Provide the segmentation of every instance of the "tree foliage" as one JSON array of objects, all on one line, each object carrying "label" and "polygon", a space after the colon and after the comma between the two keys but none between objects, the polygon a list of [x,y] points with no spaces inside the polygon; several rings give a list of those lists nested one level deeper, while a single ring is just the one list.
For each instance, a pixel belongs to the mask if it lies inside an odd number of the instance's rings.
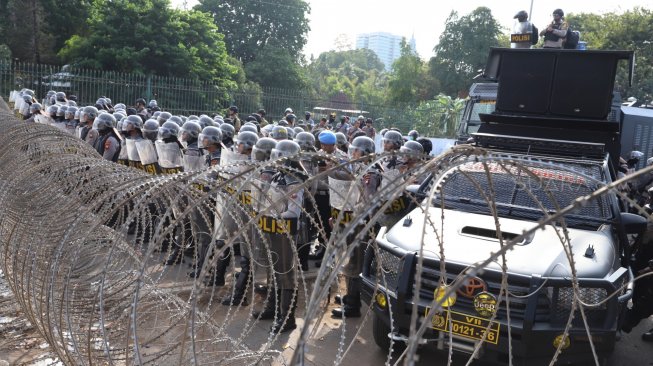
[{"label": "tree foliage", "polygon": [[254,1],[250,0],[201,0],[195,8],[210,14],[225,36],[225,42],[229,53],[240,60],[246,65],[256,59],[262,49],[267,46],[278,45],[284,48],[290,56],[299,61],[301,57],[301,52],[307,41],[307,33],[310,28],[307,16],[310,11],[309,5],[303,0]]},{"label": "tree foliage", "polygon": [[305,89],[308,84],[306,78],[304,69],[294,62],[294,58],[286,49],[272,45],[268,45],[259,50],[259,54],[257,58],[245,65],[245,70],[249,80],[257,83],[265,87],[274,87],[288,89]]},{"label": "tree foliage", "polygon": [[57,63],[58,59],[56,54],[58,50],[70,36],[81,31],[84,24],[89,6],[89,0],[27,0],[23,1],[11,0],[0,0],[0,34],[4,35],[3,41],[9,48],[14,58],[23,61],[42,63]]},{"label": "tree foliage", "polygon": [[329,96],[342,92],[352,100],[363,104],[383,104],[385,95],[384,91],[387,86],[387,80],[383,64],[374,52],[368,49],[358,49],[343,51],[330,51],[322,53],[307,67],[313,90],[316,95]]},{"label": "tree foliage", "polygon": [[442,92],[448,95],[457,95],[467,89],[472,78],[485,64],[490,47],[498,46],[501,33],[500,25],[492,15],[491,10],[486,7],[479,7],[467,15],[460,17],[454,10],[447,19],[445,29],[439,38],[439,42],[434,49],[435,55],[429,62],[430,75],[440,82]]},{"label": "tree foliage", "polygon": [[[196,78],[202,80],[214,82],[222,86],[231,88],[235,86],[234,80],[238,71],[236,66],[229,62],[222,36],[207,14],[195,11],[174,10],[170,8],[168,0],[99,0],[93,3],[86,26],[87,32],[70,38],[60,53],[63,59],[78,66],[125,72]],[[105,11],[110,7],[113,11]]]},{"label": "tree foliage", "polygon": [[591,49],[614,50],[631,50],[635,51],[636,68],[632,87],[628,87],[628,71],[626,65],[621,65],[617,76],[616,89],[620,91],[624,97],[632,96],[650,101],[653,93],[653,12],[647,9],[636,8],[620,14],[610,13],[601,15],[593,14],[572,14],[568,15],[568,21],[573,28],[580,31],[582,40],[587,42],[587,47]]},{"label": "tree foliage", "polygon": [[411,48],[403,38],[401,45],[401,56],[393,62],[388,84],[388,101],[394,103],[415,103],[421,100],[429,99],[432,95],[429,94],[433,87],[431,79],[429,78],[428,71],[424,63],[421,59]]}]

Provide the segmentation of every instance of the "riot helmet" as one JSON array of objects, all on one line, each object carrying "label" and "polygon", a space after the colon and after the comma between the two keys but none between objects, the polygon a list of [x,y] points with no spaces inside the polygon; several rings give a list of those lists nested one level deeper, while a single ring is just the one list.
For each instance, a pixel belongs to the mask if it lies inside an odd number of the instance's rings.
[{"label": "riot helmet", "polygon": [[116,125],[116,120],[114,116],[108,113],[103,113],[98,116],[94,122],[94,127],[99,131],[106,131],[106,130],[114,128]]},{"label": "riot helmet", "polygon": [[285,127],[285,128],[287,132],[288,139],[293,139],[295,135],[295,132],[293,128],[288,126]]},{"label": "riot helmet", "polygon": [[399,150],[400,153],[408,154],[409,157],[404,156],[400,157],[403,161],[407,161],[409,158],[413,158],[418,157],[424,153],[424,149],[423,145],[416,141],[407,141]]},{"label": "riot helmet", "polygon": [[152,118],[156,120],[158,120],[158,116],[163,112],[161,111],[156,111],[152,114]]},{"label": "riot helmet", "polygon": [[[400,132],[392,130],[388,130],[383,136],[382,140],[384,145],[384,151],[398,150],[403,144],[403,137]],[[389,145],[387,149],[386,150],[386,145]]]},{"label": "riot helmet", "polygon": [[113,114],[117,121],[119,121],[123,119],[124,118],[126,118],[126,115],[121,112],[117,112],[113,113]]},{"label": "riot helmet", "polygon": [[78,108],[74,106],[69,106],[66,110],[64,117],[65,119],[70,120],[74,119],[75,114],[78,110]]},{"label": "riot helmet", "polygon": [[308,132],[299,132],[295,137],[294,141],[299,145],[300,145],[302,151],[315,151],[315,139],[314,135]]},{"label": "riot helmet", "polygon": [[55,100],[62,103],[66,102],[66,94],[63,92],[56,92],[55,95]]},{"label": "riot helmet", "polygon": [[204,115],[202,116],[200,116],[199,120],[198,120],[201,127],[204,128],[208,126],[213,126],[214,124],[213,120],[209,117]]},{"label": "riot helmet", "polygon": [[199,117],[196,115],[191,115],[187,117],[187,121],[199,120]]},{"label": "riot helmet", "polygon": [[293,128],[295,135],[296,135],[302,132],[305,132],[304,128],[298,126]]},{"label": "riot helmet", "polygon": [[285,127],[283,126],[274,126],[271,131],[270,133],[270,137],[278,141],[288,139],[288,133]]},{"label": "riot helmet", "polygon": [[336,146],[342,150],[346,150],[347,148],[348,142],[347,138],[344,133],[339,132],[335,133],[336,139]]},{"label": "riot helmet", "polygon": [[57,117],[62,117],[62,119],[65,115],[66,111],[68,107],[67,105],[60,105],[57,111]]},{"label": "riot helmet", "polygon": [[163,111],[158,115],[157,120],[160,125],[162,125],[172,117],[171,113]]},{"label": "riot helmet", "polygon": [[51,105],[47,108],[46,112],[50,117],[55,118],[58,110],[58,106],[56,105]]},{"label": "riot helmet", "polygon": [[32,114],[40,113],[42,109],[42,105],[39,103],[35,102],[30,105],[29,112]]},{"label": "riot helmet", "polygon": [[159,129],[159,133],[158,137],[163,140],[166,139],[173,137],[178,137],[179,135],[180,126],[176,123],[173,121],[166,121]]},{"label": "riot helmet", "polygon": [[235,142],[237,146],[238,152],[241,154],[250,154],[252,149],[255,145],[258,140],[258,136],[256,133],[248,131],[240,131],[236,137]]},{"label": "riot helmet", "polygon": [[271,152],[277,146],[277,141],[271,138],[263,137],[258,140],[255,145],[252,149],[251,157],[253,161],[265,161],[270,159]]},{"label": "riot helmet", "polygon": [[360,136],[355,138],[349,146],[348,153],[350,158],[355,159],[368,155],[375,153],[375,145],[374,141],[370,138],[366,136]]},{"label": "riot helmet", "polygon": [[143,124],[142,120],[139,116],[135,115],[129,115],[131,116],[127,116],[127,118],[123,120],[122,131],[126,132],[130,132],[133,130],[142,130]]},{"label": "riot helmet", "polygon": [[248,132],[252,132],[258,135],[258,130],[255,125],[250,124],[246,124],[242,126],[241,127],[239,131],[239,132],[243,132],[247,131]]},{"label": "riot helmet", "polygon": [[279,126],[285,126],[283,127],[289,126],[288,121],[287,121],[284,119],[280,120],[279,120],[277,124]]},{"label": "riot helmet", "polygon": [[76,102],[72,100],[68,100],[67,103],[68,106],[76,107],[77,105],[77,103]]},{"label": "riot helmet", "polygon": [[183,123],[182,119],[178,116],[172,116],[167,120],[174,123],[176,123],[180,128],[183,124]]},{"label": "riot helmet", "polygon": [[199,123],[193,120],[189,120],[180,128],[179,133],[180,133],[179,138],[180,141],[191,142],[197,140],[202,129]]},{"label": "riot helmet", "polygon": [[83,123],[87,123],[94,120],[98,115],[98,109],[92,106],[87,106],[82,109],[80,113],[80,122]]},{"label": "riot helmet", "polygon": [[217,145],[219,146],[222,140],[222,133],[220,128],[213,126],[206,126],[198,136],[198,148],[207,148],[211,145]]},{"label": "riot helmet", "polygon": [[231,125],[227,123],[223,123],[219,127],[222,133],[223,139],[224,140],[222,141],[234,139],[233,138],[235,134],[235,128]]},{"label": "riot helmet", "polygon": [[154,119],[148,119],[143,125],[142,129],[143,137],[149,140],[154,141],[156,140],[158,135],[159,125],[158,121]]},{"label": "riot helmet", "polygon": [[415,141],[419,138],[419,134],[418,131],[414,130],[411,130],[408,134],[409,140],[414,141]]},{"label": "riot helmet", "polygon": [[293,157],[297,155],[301,150],[300,146],[296,142],[288,140],[284,140],[277,142],[277,143],[274,149],[272,149],[270,159],[275,160],[284,157]]}]

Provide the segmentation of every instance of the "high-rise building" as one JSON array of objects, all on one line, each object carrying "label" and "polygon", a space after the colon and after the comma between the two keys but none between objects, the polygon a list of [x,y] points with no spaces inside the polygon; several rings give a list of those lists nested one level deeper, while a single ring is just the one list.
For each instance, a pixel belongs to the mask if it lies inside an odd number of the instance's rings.
[{"label": "high-rise building", "polygon": [[[401,42],[403,37],[385,32],[375,32],[369,33],[359,34],[356,39],[356,49],[370,49],[375,53],[384,64],[386,70],[390,70],[394,61],[401,56]],[[413,35],[408,43],[415,52],[415,40]]]}]

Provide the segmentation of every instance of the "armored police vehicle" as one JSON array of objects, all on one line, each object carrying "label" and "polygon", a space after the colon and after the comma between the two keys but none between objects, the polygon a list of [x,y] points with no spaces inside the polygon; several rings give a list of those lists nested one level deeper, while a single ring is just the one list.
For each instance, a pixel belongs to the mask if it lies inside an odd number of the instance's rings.
[{"label": "armored police vehicle", "polygon": [[[374,340],[382,349],[388,350],[392,339],[397,345],[407,340],[413,319],[417,319],[416,330],[425,323],[426,330],[419,341],[424,346],[471,354],[480,359],[507,364],[511,355],[514,364],[549,364],[558,349],[557,364],[578,364],[594,361],[590,341],[600,360],[607,359],[613,350],[620,321],[632,293],[633,275],[629,267],[629,237],[642,233],[647,223],[642,217],[625,212],[616,193],[608,192],[582,204],[575,202],[617,179],[613,167],[619,158],[619,121],[610,118],[615,74],[620,60],[633,60],[632,51],[525,50],[491,49],[484,77],[497,83],[496,102],[488,113],[478,113],[479,124],[471,147],[483,147],[488,154],[471,154],[452,160],[449,166],[431,175],[416,191],[425,201],[392,227],[383,227],[376,239],[378,251],[367,250],[362,274],[364,298],[372,303]],[[505,259],[498,255],[491,261],[484,262],[509,242],[513,244],[505,253]],[[584,316],[579,312],[580,305],[574,298],[583,303]],[[574,208],[562,213],[561,209],[575,204]],[[559,213],[555,220],[545,220]]]}]

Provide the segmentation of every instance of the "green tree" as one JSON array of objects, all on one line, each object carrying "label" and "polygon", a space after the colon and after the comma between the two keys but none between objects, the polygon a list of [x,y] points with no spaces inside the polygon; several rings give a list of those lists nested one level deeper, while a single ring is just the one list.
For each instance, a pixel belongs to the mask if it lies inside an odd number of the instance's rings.
[{"label": "green tree", "polygon": [[[194,78],[215,83],[225,88],[235,88],[234,78],[238,75],[238,69],[228,58],[222,36],[208,15],[195,11],[172,10],[168,0],[97,0],[93,4],[86,26],[88,31],[83,34],[71,37],[60,52],[60,56],[65,60],[78,66],[115,71]],[[113,11],[105,11],[109,7]]]},{"label": "green tree", "polygon": [[314,93],[318,95],[332,96],[342,91],[351,99],[359,103],[367,104],[374,103],[383,104],[383,97],[388,83],[383,64],[372,50],[365,49],[342,51],[329,51],[323,53],[308,66],[308,73]]},{"label": "green tree", "polygon": [[443,94],[439,94],[433,99],[420,102],[416,107],[407,109],[406,114],[410,120],[414,123],[414,128],[424,135],[434,137],[454,137],[456,132],[456,127],[460,119],[461,114],[464,107],[465,100],[458,98],[455,99]]},{"label": "green tree", "polygon": [[275,87],[287,89],[303,89],[307,87],[307,82],[304,69],[294,62],[293,56],[284,48],[272,45],[268,45],[259,50],[259,54],[257,58],[245,65],[245,70],[249,80],[253,81],[265,87]]},{"label": "green tree", "polygon": [[88,0],[27,0],[23,1],[11,0],[0,0],[0,34],[4,35],[4,41],[10,49],[14,57],[22,61],[41,63],[58,63],[57,51],[70,36],[80,31],[84,24],[89,4]]},{"label": "green tree", "polygon": [[[211,14],[215,23],[225,35],[225,42],[229,53],[239,59],[246,65],[256,59],[261,49],[269,45],[281,45],[295,60],[299,61],[301,57],[301,52],[307,41],[307,33],[310,28],[307,16],[310,12],[310,8],[306,1],[300,0],[256,1],[246,0],[200,0],[195,9]],[[279,65],[269,64],[273,68]]]},{"label": "green tree", "polygon": [[393,103],[413,103],[430,98],[430,79],[425,64],[419,57],[403,39],[401,43],[401,56],[393,63],[391,72],[389,76],[388,89],[388,100]]},{"label": "green tree", "polygon": [[455,96],[466,91],[472,78],[476,75],[478,70],[484,67],[490,47],[498,46],[501,29],[499,24],[493,16],[490,9],[486,7],[479,7],[469,14],[459,18],[457,12],[452,12],[446,22],[445,30],[441,35],[438,43],[434,49],[435,55],[429,62],[430,75],[435,79],[439,80],[443,93]]}]

